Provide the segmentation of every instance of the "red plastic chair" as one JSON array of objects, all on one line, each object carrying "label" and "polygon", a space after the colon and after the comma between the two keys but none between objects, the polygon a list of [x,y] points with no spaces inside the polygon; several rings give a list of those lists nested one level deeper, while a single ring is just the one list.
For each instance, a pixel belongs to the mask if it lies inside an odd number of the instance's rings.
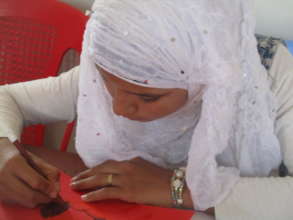
[{"label": "red plastic chair", "polygon": [[[68,49],[74,49],[80,53],[83,34],[87,18],[86,16],[76,9],[64,3],[59,2],[55,0],[0,0],[0,84],[13,83],[20,82],[53,76],[57,74],[62,58]],[[22,138],[22,143],[35,146],[42,146],[44,141],[44,126],[37,125],[24,130]],[[61,150],[65,151],[74,125],[72,124],[67,127],[61,146]]]}]

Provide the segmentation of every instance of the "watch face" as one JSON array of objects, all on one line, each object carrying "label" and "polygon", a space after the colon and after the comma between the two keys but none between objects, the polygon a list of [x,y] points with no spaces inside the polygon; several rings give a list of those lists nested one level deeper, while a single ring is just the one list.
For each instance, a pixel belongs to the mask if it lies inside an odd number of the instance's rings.
[{"label": "watch face", "polygon": [[173,187],[176,189],[180,188],[183,184],[183,182],[181,180],[177,179],[173,182]]},{"label": "watch face", "polygon": [[176,170],[175,173],[176,177],[179,178],[183,178],[184,176],[184,171],[180,170]]}]

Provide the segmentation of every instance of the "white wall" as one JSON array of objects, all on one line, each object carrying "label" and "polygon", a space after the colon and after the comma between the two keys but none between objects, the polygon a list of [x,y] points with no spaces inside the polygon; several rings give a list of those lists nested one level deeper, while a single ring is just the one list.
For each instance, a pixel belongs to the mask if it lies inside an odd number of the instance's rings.
[{"label": "white wall", "polygon": [[[255,0],[255,7],[257,23],[257,27],[256,32],[266,35],[278,37],[281,37],[288,40],[293,40],[293,0]],[[85,10],[90,8],[94,0],[60,0],[70,4],[84,11]]]},{"label": "white wall", "polygon": [[262,34],[274,36],[283,38],[289,40],[293,40],[293,0],[255,0],[255,7],[257,23],[257,32]]},{"label": "white wall", "polygon": [[73,6],[82,10],[83,11],[87,10],[85,9],[90,9],[92,4],[95,1],[93,0],[60,0],[60,1],[68,3]]}]

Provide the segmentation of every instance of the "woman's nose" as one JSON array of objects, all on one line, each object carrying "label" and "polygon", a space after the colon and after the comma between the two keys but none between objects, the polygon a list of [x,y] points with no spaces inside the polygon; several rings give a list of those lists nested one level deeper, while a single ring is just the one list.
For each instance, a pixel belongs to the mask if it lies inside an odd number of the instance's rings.
[{"label": "woman's nose", "polygon": [[125,92],[117,91],[114,96],[113,99],[112,103],[113,107],[113,112],[117,115],[127,117],[131,116],[136,113],[137,109],[137,107],[135,103],[134,102],[133,98],[128,95],[123,93]]}]

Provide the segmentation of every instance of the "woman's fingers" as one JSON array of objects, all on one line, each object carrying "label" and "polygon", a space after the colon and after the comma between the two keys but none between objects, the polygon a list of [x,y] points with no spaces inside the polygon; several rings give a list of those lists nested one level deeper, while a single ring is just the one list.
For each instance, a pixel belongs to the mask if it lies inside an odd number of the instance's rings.
[{"label": "woman's fingers", "polygon": [[58,182],[60,177],[60,170],[46,162],[40,158],[31,153],[29,153],[36,164],[43,172],[50,181],[54,182]]},{"label": "woman's fingers", "polygon": [[53,182],[49,181],[32,168],[27,162],[21,155],[13,144],[7,139],[2,139],[0,143],[0,199],[5,202],[15,203],[23,206],[30,207],[34,207],[41,203],[47,203],[51,201],[49,195],[55,187]]},{"label": "woman's fingers", "polygon": [[24,165],[22,169],[16,169],[15,171],[15,175],[33,189],[33,190],[38,191],[49,196],[53,198],[55,198],[57,193],[55,188],[55,184],[51,182],[41,175],[35,170],[27,164],[25,162]]},{"label": "woman's fingers", "polygon": [[169,207],[171,206],[172,202],[169,190],[171,177],[174,171],[165,169],[139,158],[135,158],[131,160],[117,162],[109,161],[95,167],[84,172],[72,179],[72,188],[78,190],[90,190],[92,191],[82,196],[82,200],[89,202],[98,201],[108,199],[119,199],[124,201],[142,204],[148,204],[159,205]]},{"label": "woman's fingers", "polygon": [[60,190],[60,184],[59,179],[60,181],[60,170],[55,167],[47,163],[41,159],[32,154],[31,153],[32,157],[37,165],[43,172],[45,174],[51,185],[50,194],[52,197],[56,197]]},{"label": "woman's fingers", "polygon": [[36,191],[32,189],[31,188],[16,177],[10,177],[12,178],[8,181],[12,184],[10,186],[6,186],[5,189],[5,193],[2,187],[1,190],[1,194],[4,198],[3,197],[4,202],[6,199],[9,200],[13,201],[16,203],[26,207],[31,208],[35,207],[39,204],[51,202],[51,198],[50,198],[44,194]]},{"label": "woman's fingers", "polygon": [[72,178],[71,181],[77,181],[82,179],[87,178],[94,175],[93,168],[91,169],[89,169],[82,172]]},{"label": "woman's fingers", "polygon": [[87,202],[91,202],[103,200],[112,199],[123,199],[123,192],[121,188],[119,187],[105,187],[98,190],[85,194],[82,196],[81,197],[83,201]]},{"label": "woman's fingers", "polygon": [[71,179],[73,180],[71,181],[76,181],[82,179],[92,176],[93,176],[97,173],[106,173],[119,174],[119,162],[110,160],[108,161],[107,161],[102,164],[90,169],[84,171],[80,173]]},{"label": "woman's fingers", "polygon": [[[94,189],[107,186],[108,185],[115,186],[119,186],[120,184],[120,177],[119,175],[107,174],[97,174],[86,178],[74,181],[71,182],[71,187],[76,190],[81,190]],[[112,179],[111,183],[108,182],[109,175],[112,175]]]}]

